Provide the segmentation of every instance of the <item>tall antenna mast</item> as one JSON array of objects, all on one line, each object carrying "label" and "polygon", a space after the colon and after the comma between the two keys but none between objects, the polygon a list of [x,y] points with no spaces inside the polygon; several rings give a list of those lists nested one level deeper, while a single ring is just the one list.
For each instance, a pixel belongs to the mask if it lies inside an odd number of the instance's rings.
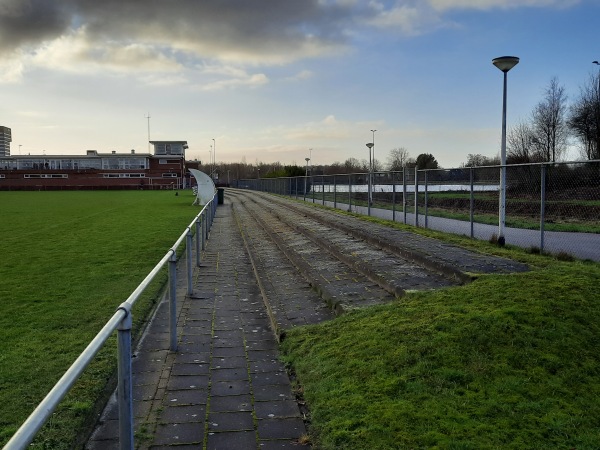
[{"label": "tall antenna mast", "polygon": [[143,116],[147,119],[147,124],[148,142],[148,150],[150,153],[150,119],[151,117],[149,111],[147,116]]}]

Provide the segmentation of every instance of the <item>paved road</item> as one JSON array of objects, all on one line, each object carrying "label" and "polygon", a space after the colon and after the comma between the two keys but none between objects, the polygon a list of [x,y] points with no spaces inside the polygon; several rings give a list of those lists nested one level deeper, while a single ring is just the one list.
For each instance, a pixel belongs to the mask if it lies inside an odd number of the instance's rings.
[{"label": "paved road", "polygon": [[[547,252],[554,253],[565,252],[580,259],[587,259],[600,262],[600,234],[588,233],[566,232],[545,231],[543,248]],[[541,234],[539,230],[531,230],[506,227],[505,232],[506,243],[528,249],[534,247],[541,248]],[[470,236],[470,223],[464,221],[428,216],[427,227],[434,230]],[[489,240],[491,236],[498,233],[498,226],[474,223],[474,238],[482,240]],[[385,209],[371,208],[371,216],[389,220],[393,220],[393,211]],[[352,205],[352,211],[361,214],[367,215],[367,207]],[[415,214],[407,213],[407,224],[414,225],[415,221]],[[404,217],[402,212],[396,211],[396,222],[403,222]],[[425,227],[425,219],[424,215],[419,214],[419,226]],[[349,205],[337,202],[337,208],[347,210]],[[333,202],[325,201],[325,205],[333,207]],[[315,203],[322,204],[317,199]],[[313,201],[307,198],[308,203]]]}]

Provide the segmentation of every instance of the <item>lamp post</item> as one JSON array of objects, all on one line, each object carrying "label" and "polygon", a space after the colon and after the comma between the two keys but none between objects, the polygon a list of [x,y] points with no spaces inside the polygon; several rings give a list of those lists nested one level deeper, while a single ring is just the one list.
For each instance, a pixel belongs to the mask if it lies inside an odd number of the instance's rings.
[{"label": "lamp post", "polygon": [[310,158],[308,157],[305,158],[306,164],[305,179],[304,196],[306,196],[307,190],[308,169]]},{"label": "lamp post", "polygon": [[505,238],[504,234],[505,228],[506,190],[506,120],[507,98],[507,72],[519,63],[519,58],[512,56],[504,56],[493,59],[492,62],[497,68],[503,72],[503,100],[502,123],[501,158],[500,181],[499,219],[498,242],[500,246],[505,246]]},{"label": "lamp post", "polygon": [[212,139],[213,143],[213,172],[216,172],[216,142],[214,138]]},{"label": "lamp post", "polygon": [[[600,154],[600,69],[599,67],[598,78],[598,86],[596,112],[596,154]],[[596,61],[592,63],[600,66],[600,62]]]},{"label": "lamp post", "polygon": [[371,212],[372,194],[372,182],[371,178],[372,172],[372,165],[371,150],[373,149],[374,145],[373,143],[367,143],[366,146],[368,147],[369,151],[369,164],[368,185],[368,215],[370,216]]}]

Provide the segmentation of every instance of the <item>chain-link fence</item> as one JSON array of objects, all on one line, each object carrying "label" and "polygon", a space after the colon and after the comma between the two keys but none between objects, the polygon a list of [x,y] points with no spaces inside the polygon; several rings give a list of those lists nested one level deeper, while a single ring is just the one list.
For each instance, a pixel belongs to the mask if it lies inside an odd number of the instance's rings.
[{"label": "chain-link fence", "polygon": [[[396,172],[381,172],[329,175],[311,175],[303,177],[240,180],[233,186],[278,194],[358,213],[375,216],[408,224],[493,241],[499,237],[500,207],[500,166],[425,170],[407,169]],[[505,227],[502,227],[506,243],[542,252],[562,253],[584,259],[600,260],[600,161],[511,165],[506,167]]]}]

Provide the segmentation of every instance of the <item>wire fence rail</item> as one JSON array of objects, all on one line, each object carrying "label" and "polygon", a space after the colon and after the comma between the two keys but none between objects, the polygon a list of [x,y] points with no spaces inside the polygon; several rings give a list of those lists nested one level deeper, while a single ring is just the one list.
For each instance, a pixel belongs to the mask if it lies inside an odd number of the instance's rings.
[{"label": "wire fence rail", "polygon": [[217,194],[204,206],[173,245],[140,284],[118,308],[100,331],[6,444],[3,450],[19,450],[27,448],[40,430],[115,330],[118,331],[117,341],[118,357],[118,378],[117,395],[119,415],[119,441],[121,450],[132,450],[134,446],[134,428],[132,374],[132,340],[131,336],[132,320],[131,311],[136,302],[152,281],[164,267],[168,265],[169,330],[171,351],[177,351],[177,328],[176,324],[177,314],[176,294],[177,278],[177,250],[185,242],[187,294],[192,294],[193,250],[195,244],[196,264],[199,268],[201,252],[205,247],[216,211]]},{"label": "wire fence rail", "polygon": [[[410,167],[400,171],[381,171],[362,173],[323,175],[314,173],[302,177],[249,179],[237,181],[234,186],[287,196],[354,212],[388,219],[410,225],[466,235],[474,238],[494,241],[498,237],[500,214],[500,166],[418,170]],[[537,252],[562,253],[579,258],[600,261],[600,160],[580,162],[546,163],[506,165],[505,235],[507,244],[517,245]]]}]

